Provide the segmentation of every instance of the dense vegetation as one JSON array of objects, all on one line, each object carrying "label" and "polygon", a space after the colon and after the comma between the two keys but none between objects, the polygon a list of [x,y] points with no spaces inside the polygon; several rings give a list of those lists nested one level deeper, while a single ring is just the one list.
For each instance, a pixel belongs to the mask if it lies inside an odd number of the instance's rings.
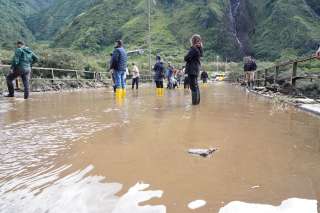
[{"label": "dense vegetation", "polygon": [[[236,0],[155,0],[156,5],[152,4],[152,55],[159,53],[168,61],[181,61],[183,55],[189,44],[188,39],[194,32],[202,35],[205,41],[206,61],[213,61],[217,55],[234,60],[240,60],[244,54],[252,54],[261,60],[273,60],[290,55],[298,56],[311,53],[320,41],[320,5],[317,0],[242,0],[237,11],[230,10],[230,5]],[[99,58],[99,61],[107,57],[112,50],[114,41],[120,37],[124,40],[128,49],[147,48],[147,0],[11,0],[0,0],[0,47],[7,49],[12,48],[14,40],[21,39],[30,42],[32,47],[38,47],[42,44],[49,44],[50,52],[58,51],[60,54],[62,47],[64,52],[75,51],[75,55],[80,54],[87,58]],[[239,45],[235,40],[234,29],[244,46],[244,52],[240,50]],[[135,60],[146,62],[146,58],[136,57]],[[236,18],[233,26],[231,17]],[[101,61],[94,64],[102,64]]]}]

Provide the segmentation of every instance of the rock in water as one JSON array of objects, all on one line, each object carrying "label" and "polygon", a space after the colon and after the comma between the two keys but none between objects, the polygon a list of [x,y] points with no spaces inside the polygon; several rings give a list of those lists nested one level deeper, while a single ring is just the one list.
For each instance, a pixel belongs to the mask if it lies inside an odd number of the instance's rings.
[{"label": "rock in water", "polygon": [[190,154],[199,156],[203,157],[207,157],[211,155],[216,151],[218,150],[215,148],[211,148],[209,149],[189,149],[188,152]]}]

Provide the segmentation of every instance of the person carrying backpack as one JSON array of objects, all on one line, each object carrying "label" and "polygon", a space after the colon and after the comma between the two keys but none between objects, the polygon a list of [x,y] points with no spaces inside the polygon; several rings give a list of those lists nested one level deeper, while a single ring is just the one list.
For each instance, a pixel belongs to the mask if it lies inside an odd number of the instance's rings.
[{"label": "person carrying backpack", "polygon": [[245,78],[247,85],[247,86],[249,89],[253,89],[254,86],[255,72],[257,68],[257,66],[254,58],[250,56],[248,56],[244,58],[244,66]]},{"label": "person carrying backpack", "polygon": [[120,98],[126,96],[126,89],[125,91],[126,85],[125,78],[127,67],[127,54],[125,49],[124,49],[122,40],[118,40],[117,39],[115,48],[113,52],[111,61],[110,70],[113,69],[115,74],[116,88],[116,97]]},{"label": "person carrying backpack", "polygon": [[29,85],[30,77],[32,66],[32,64],[36,63],[39,59],[38,56],[33,53],[31,49],[26,46],[25,46],[24,42],[20,41],[19,40],[16,44],[16,48],[14,56],[11,63],[11,69],[10,73],[6,76],[6,78],[8,89],[9,94],[5,96],[8,97],[14,97],[14,87],[13,82],[16,78],[20,76],[22,80],[24,87],[24,99],[28,99],[29,97],[29,89],[30,91]]}]

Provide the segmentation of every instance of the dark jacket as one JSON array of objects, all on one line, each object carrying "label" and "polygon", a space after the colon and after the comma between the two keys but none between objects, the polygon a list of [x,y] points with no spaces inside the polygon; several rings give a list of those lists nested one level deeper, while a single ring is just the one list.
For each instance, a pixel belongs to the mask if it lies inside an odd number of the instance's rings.
[{"label": "dark jacket", "polygon": [[37,62],[38,60],[38,56],[34,54],[30,48],[26,47],[21,47],[23,48],[18,48],[15,50],[15,54],[12,60],[11,65],[11,69],[16,70],[27,71],[31,70],[31,68],[32,64]]},{"label": "dark jacket", "polygon": [[110,69],[114,69],[115,72],[125,72],[127,67],[127,54],[124,48],[122,47],[120,47],[115,49],[112,56],[110,65]]},{"label": "dark jacket", "polygon": [[164,62],[157,62],[154,67],[155,76],[154,77],[155,81],[163,81],[163,80],[165,76],[165,69],[163,63]]},{"label": "dark jacket", "polygon": [[198,76],[200,72],[201,65],[201,61],[200,60],[202,56],[203,58],[203,49],[201,48],[191,47],[188,53],[185,57],[184,59],[186,63],[186,73],[190,75],[196,75]]},{"label": "dark jacket", "polygon": [[203,71],[201,74],[201,79],[203,80],[204,79],[208,79],[209,77],[207,72]]},{"label": "dark jacket", "polygon": [[256,62],[255,61],[251,61],[249,62],[244,64],[244,71],[246,72],[251,71],[255,71],[257,68]]}]

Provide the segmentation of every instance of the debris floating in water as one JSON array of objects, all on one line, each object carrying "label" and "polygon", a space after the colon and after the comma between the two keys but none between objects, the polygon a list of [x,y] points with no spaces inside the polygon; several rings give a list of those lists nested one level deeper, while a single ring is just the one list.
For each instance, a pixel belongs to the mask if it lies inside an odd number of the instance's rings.
[{"label": "debris floating in water", "polygon": [[207,157],[211,155],[219,149],[216,148],[212,148],[208,149],[189,149],[188,152],[190,154],[199,156],[203,157]]},{"label": "debris floating in water", "polygon": [[193,209],[191,210],[197,209],[203,207],[207,204],[207,202],[203,200],[196,200],[192,202],[191,201],[188,205],[188,208]]},{"label": "debris floating in water", "polygon": [[258,185],[255,186],[252,186],[251,189],[256,189],[262,187]]}]

